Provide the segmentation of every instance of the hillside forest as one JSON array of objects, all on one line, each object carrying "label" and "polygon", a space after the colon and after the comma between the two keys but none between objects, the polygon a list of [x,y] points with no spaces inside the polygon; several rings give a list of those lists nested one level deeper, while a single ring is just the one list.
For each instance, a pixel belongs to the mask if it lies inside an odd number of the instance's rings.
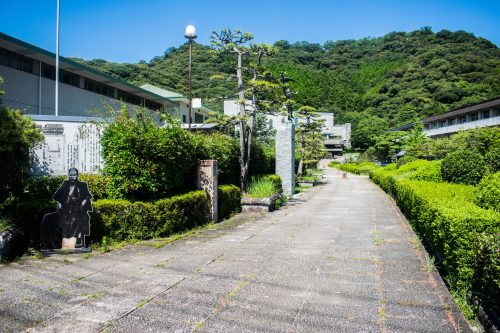
[{"label": "hillside forest", "polygon": [[[436,33],[428,26],[412,32],[393,32],[381,37],[355,40],[327,41],[323,45],[304,41],[291,43],[282,39],[274,44],[278,52],[264,60],[264,67],[276,76],[283,71],[296,82],[289,83],[295,92],[296,108],[304,105],[311,106],[322,112],[334,111],[336,123],[352,122],[353,128],[352,140],[355,147],[366,148],[374,144],[375,138],[387,130],[433,115],[500,96],[500,49],[489,41],[467,32],[442,30]],[[137,85],[148,83],[187,95],[188,79],[188,43],[177,47],[170,47],[163,54],[148,61],[142,60],[138,63],[115,63],[100,59],[89,60],[73,59],[116,77]],[[235,98],[236,81],[212,80],[213,76],[221,73],[232,74],[234,70],[234,58],[217,55],[208,45],[194,44],[193,49],[193,95],[202,98],[205,105],[218,112],[222,112],[223,99]]]}]

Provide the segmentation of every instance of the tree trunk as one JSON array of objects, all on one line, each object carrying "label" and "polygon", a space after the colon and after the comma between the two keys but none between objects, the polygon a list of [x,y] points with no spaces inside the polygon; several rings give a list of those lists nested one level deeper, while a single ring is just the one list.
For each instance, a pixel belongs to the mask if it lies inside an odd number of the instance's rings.
[{"label": "tree trunk", "polygon": [[248,173],[246,157],[246,150],[247,152],[245,141],[245,123],[244,119],[245,113],[244,90],[243,89],[242,66],[242,52],[237,53],[238,58],[237,69],[238,91],[238,95],[239,113],[241,117],[239,125],[240,125],[240,154],[239,158],[240,168],[240,187],[242,192],[245,193],[247,192],[248,182]]},{"label": "tree trunk", "polygon": [[298,171],[298,178],[301,178],[303,174],[303,166],[305,154],[305,135],[304,131],[301,131],[301,158],[299,162]]}]

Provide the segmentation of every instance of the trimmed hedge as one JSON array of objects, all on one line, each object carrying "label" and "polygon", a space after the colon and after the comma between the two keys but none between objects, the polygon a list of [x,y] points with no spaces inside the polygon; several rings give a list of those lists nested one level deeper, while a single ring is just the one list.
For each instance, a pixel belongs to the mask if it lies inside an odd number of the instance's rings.
[{"label": "trimmed hedge", "polygon": [[500,172],[496,172],[498,173],[488,175],[483,178],[476,188],[475,197],[475,203],[479,206],[485,209],[491,209],[495,211],[500,213]]},{"label": "trimmed hedge", "polygon": [[[162,237],[208,223],[210,219],[210,211],[208,199],[206,193],[200,190],[152,202],[132,202],[125,200],[106,199],[93,201],[94,210],[91,214],[91,240],[98,243],[104,236],[117,241],[132,239],[144,239],[158,237]],[[16,217],[20,222],[23,229],[37,245],[40,238],[39,230],[44,214],[56,211],[56,203],[51,200],[33,200],[17,203]]]},{"label": "trimmed hedge", "polygon": [[273,183],[276,193],[282,193],[283,191],[281,178],[279,175],[275,174],[267,174],[269,175],[264,175],[264,179],[265,179]]},{"label": "trimmed hedge", "polygon": [[374,163],[370,162],[364,162],[360,163],[346,163],[334,166],[340,170],[344,171],[361,175],[366,174],[368,174],[371,170],[375,169],[380,168],[380,166]]},{"label": "trimmed hedge", "polygon": [[222,185],[218,187],[218,216],[220,220],[227,218],[237,213],[241,212],[241,193],[240,188],[234,185]]},{"label": "trimmed hedge", "polygon": [[487,165],[482,155],[473,151],[465,150],[460,150],[449,154],[443,159],[441,167],[441,173],[444,180],[453,183],[457,183],[470,185],[474,185],[478,183],[488,171]]},{"label": "trimmed hedge", "polygon": [[210,219],[210,213],[208,199],[206,193],[200,190],[152,202],[131,202],[124,200],[113,200],[107,199],[94,202],[94,211],[91,215],[91,239],[99,241],[105,236],[118,241],[130,239],[144,239],[162,237],[208,223]]},{"label": "trimmed hedge", "polygon": [[[34,177],[29,179],[26,183],[24,188],[25,192],[21,199],[24,200],[50,200],[57,190],[68,177],[66,176],[44,176],[40,177]],[[109,184],[110,178],[104,175],[86,174],[79,174],[79,180],[88,184],[89,190],[94,200],[109,198]]]},{"label": "trimmed hedge", "polygon": [[[383,189],[394,197],[405,214],[418,232],[430,242],[434,250],[441,258],[448,271],[448,279],[451,289],[459,294],[465,294],[457,291],[474,291],[480,293],[485,285],[489,286],[489,293],[482,293],[483,300],[498,304],[500,297],[500,283],[497,277],[485,272],[497,272],[499,268],[485,265],[498,265],[500,258],[498,251],[490,253],[489,262],[481,259],[484,255],[481,244],[482,235],[500,235],[500,215],[491,210],[482,209],[473,203],[474,197],[474,186],[413,180],[401,173],[379,169],[370,172],[371,179]],[[476,285],[481,282],[481,288]]]},{"label": "trimmed hedge", "polygon": [[486,155],[485,156],[485,160],[488,165],[489,169],[490,167],[491,172],[499,172],[500,170],[500,141],[497,145],[490,149]]},{"label": "trimmed hedge", "polygon": [[397,160],[397,168],[399,168],[403,165],[413,161],[417,160],[417,158],[412,156],[406,155]]}]

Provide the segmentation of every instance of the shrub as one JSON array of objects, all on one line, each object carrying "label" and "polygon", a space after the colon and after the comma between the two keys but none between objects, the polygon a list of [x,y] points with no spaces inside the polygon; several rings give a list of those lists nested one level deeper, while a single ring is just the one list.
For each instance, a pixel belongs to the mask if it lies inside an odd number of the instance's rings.
[{"label": "shrub", "polygon": [[263,198],[270,197],[278,192],[274,182],[268,178],[262,177],[253,178],[249,185],[248,192],[246,196],[252,198]]},{"label": "shrub", "polygon": [[118,241],[130,239],[142,239],[162,237],[200,225],[208,223],[210,219],[209,203],[205,191],[193,191],[188,193],[152,202],[131,202],[124,200],[116,200],[108,199],[95,201],[91,222],[91,238],[98,241],[105,237]]},{"label": "shrub", "polygon": [[269,175],[264,175],[264,177],[267,181],[268,180],[273,183],[276,193],[279,193],[283,192],[282,185],[281,177],[279,175],[275,174],[267,174]]},{"label": "shrub", "polygon": [[[61,185],[67,178],[66,176],[44,176],[40,177],[35,177],[31,178],[26,182],[23,195],[21,196],[22,200],[52,199],[53,195]],[[88,184],[89,190],[94,200],[109,198],[109,177],[101,175],[87,174],[79,174],[79,180]]]},{"label": "shrub", "polygon": [[330,163],[329,161],[328,167],[332,168],[336,168],[339,164],[342,164],[338,161],[331,161]]},{"label": "shrub", "polygon": [[397,168],[399,168],[403,165],[410,162],[417,160],[417,158],[412,156],[407,155],[402,157],[397,160]]},{"label": "shrub", "polygon": [[274,146],[272,145],[261,144],[261,143],[257,141],[253,141],[252,144],[251,151],[250,170],[249,175],[254,176],[267,174],[275,172],[275,155]]},{"label": "shrub", "polygon": [[[494,272],[498,272],[498,267],[493,267],[485,261],[482,263],[478,254],[482,251],[479,244],[481,235],[498,235],[500,215],[490,210],[485,210],[473,204],[474,196],[474,187],[466,185],[410,180],[395,171],[389,171],[382,169],[377,169],[370,173],[372,180],[395,197],[396,201],[415,228],[432,246],[433,250],[438,253],[448,271],[448,280],[451,285],[452,292],[457,295],[465,295],[467,290],[473,290],[473,282],[481,280],[482,285],[498,286],[498,281],[494,280]],[[483,270],[491,273],[479,277],[477,273]],[[490,292],[498,294],[498,289]],[[485,264],[490,266],[480,266]]]},{"label": "shrub", "polygon": [[109,191],[110,193],[109,187],[110,179],[108,176],[92,174],[80,174],[79,180],[87,183],[93,200],[97,200],[109,198],[110,196]]},{"label": "shrub", "polygon": [[362,175],[363,174],[367,174],[372,170],[380,167],[376,164],[372,162],[363,162],[361,163],[346,163],[338,165],[337,168],[343,171]]},{"label": "shrub", "polygon": [[110,191],[114,198],[125,198],[137,200],[150,200],[164,197],[170,194],[187,188],[194,187],[197,162],[202,155],[202,147],[196,145],[190,133],[182,129],[179,124],[172,120],[166,122],[165,126],[160,127],[146,111],[138,111],[136,116],[132,117],[124,110],[115,122],[109,124],[105,127],[101,141],[106,174],[110,175]]},{"label": "shrub", "polygon": [[486,209],[491,209],[495,211],[500,213],[500,172],[496,172],[498,173],[488,175],[483,178],[476,188],[475,195],[475,203],[479,206]]},{"label": "shrub", "polygon": [[[23,187],[23,183],[28,176],[31,164],[30,159],[30,150],[43,140],[43,136],[40,130],[30,118],[24,115],[18,110],[11,110],[0,106],[0,205],[12,195],[17,196],[22,193]],[[0,97],[2,92],[0,90]]]},{"label": "shrub", "polygon": [[219,219],[224,219],[229,217],[241,211],[241,192],[240,188],[234,185],[222,185],[218,187],[218,211]]},{"label": "shrub", "polygon": [[471,185],[475,185],[480,181],[487,171],[487,167],[483,157],[478,153],[467,150],[460,150],[449,154],[446,158],[443,159],[441,167],[441,172],[443,180],[454,183],[459,183]]},{"label": "shrub", "polygon": [[193,135],[194,140],[199,142],[197,143],[202,146],[203,154],[202,159],[212,159],[217,160],[219,181],[220,184],[239,184],[240,179],[239,178],[240,171],[239,166],[239,142],[233,137],[218,133],[211,133],[209,134],[197,134]]},{"label": "shrub", "polygon": [[442,181],[441,170],[441,161],[427,161],[427,163],[421,167],[415,170],[415,171],[414,175],[410,177],[411,179],[427,181],[441,182]]},{"label": "shrub", "polygon": [[498,144],[488,151],[488,152],[485,156],[485,160],[489,167],[491,172],[496,172],[500,171],[500,141],[499,144]]}]

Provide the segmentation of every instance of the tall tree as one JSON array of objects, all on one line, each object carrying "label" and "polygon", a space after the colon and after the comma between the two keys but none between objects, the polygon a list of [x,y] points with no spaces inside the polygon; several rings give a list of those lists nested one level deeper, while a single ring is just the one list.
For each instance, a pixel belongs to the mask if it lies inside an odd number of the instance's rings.
[{"label": "tall tree", "polygon": [[213,48],[218,54],[223,55],[228,53],[234,55],[236,59],[236,65],[235,69],[237,82],[237,95],[238,115],[237,117],[239,129],[240,153],[239,159],[240,167],[240,182],[242,191],[246,192],[248,183],[251,151],[256,113],[259,112],[267,112],[277,102],[273,99],[266,101],[265,96],[272,96],[272,92],[277,86],[269,77],[266,72],[261,73],[262,60],[264,56],[270,55],[274,52],[275,48],[265,44],[250,44],[254,37],[249,33],[244,33],[239,30],[224,29],[219,32],[213,31],[211,37],[211,44]]},{"label": "tall tree", "polygon": [[298,171],[298,178],[302,177],[303,173],[303,169],[304,161],[306,158],[306,136],[310,133],[310,140],[311,144],[315,144],[317,140],[314,140],[316,134],[321,131],[324,125],[324,119],[319,119],[319,114],[317,113],[315,108],[308,106],[302,106],[297,110],[296,114],[298,118],[304,119],[304,121],[300,122],[298,126],[298,134],[300,135],[301,147],[301,157],[299,162]]}]

